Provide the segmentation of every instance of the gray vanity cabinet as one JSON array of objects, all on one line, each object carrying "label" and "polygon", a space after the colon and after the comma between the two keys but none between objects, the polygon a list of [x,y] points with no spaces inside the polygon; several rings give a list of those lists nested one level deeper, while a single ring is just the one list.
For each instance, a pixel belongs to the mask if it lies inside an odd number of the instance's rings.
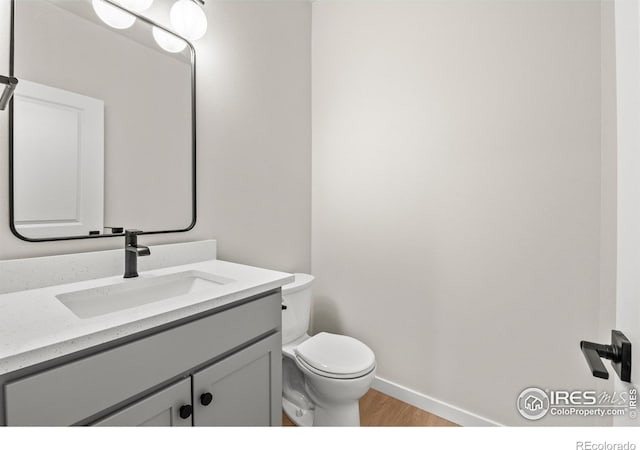
[{"label": "gray vanity cabinet", "polygon": [[281,384],[279,367],[281,363],[281,335],[278,333],[194,374],[193,379],[194,407],[194,426],[268,426],[273,424],[274,420],[279,420],[281,414],[280,409]]},{"label": "gray vanity cabinet", "polygon": [[111,416],[93,423],[96,426],[269,426],[275,421],[279,424],[280,416],[280,357],[281,334],[277,333],[223,359],[195,373],[191,376],[120,410]]},{"label": "gray vanity cabinet", "polygon": [[183,419],[180,415],[180,409],[191,404],[191,384],[190,379],[185,379],[144,399],[137,402],[104,419],[94,423],[94,426],[192,426],[191,415]]},{"label": "gray vanity cabinet", "polygon": [[[165,328],[119,342],[110,348],[89,349],[80,357],[60,362],[52,360],[46,368],[24,370],[0,377],[0,425],[32,426],[83,425],[116,426],[157,425],[188,426],[281,425],[281,296],[279,291],[273,291],[237,302],[234,306],[172,324]],[[209,403],[202,395],[208,393],[212,396]]]}]

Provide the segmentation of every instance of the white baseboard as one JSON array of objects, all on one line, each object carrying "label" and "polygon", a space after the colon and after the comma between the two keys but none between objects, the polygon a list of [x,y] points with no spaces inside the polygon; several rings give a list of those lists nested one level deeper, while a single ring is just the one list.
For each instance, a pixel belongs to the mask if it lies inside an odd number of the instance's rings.
[{"label": "white baseboard", "polygon": [[397,399],[462,426],[503,426],[496,422],[436,399],[380,377],[375,377],[372,388]]}]

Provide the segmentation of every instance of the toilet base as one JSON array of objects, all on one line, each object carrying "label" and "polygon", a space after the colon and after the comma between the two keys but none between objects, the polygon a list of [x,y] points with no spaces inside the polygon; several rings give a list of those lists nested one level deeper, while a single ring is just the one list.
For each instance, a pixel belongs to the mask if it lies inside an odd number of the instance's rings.
[{"label": "toilet base", "polygon": [[283,409],[288,418],[295,424],[298,426],[313,426],[314,416],[314,411],[309,409],[304,409],[297,406],[293,403],[285,398],[283,398]]},{"label": "toilet base", "polygon": [[360,427],[359,405],[357,401],[355,401],[349,404],[334,405],[330,408],[324,408],[317,405],[315,406],[314,415],[314,426],[347,427]]},{"label": "toilet base", "polygon": [[287,417],[297,426],[343,426],[360,427],[359,407],[358,402],[352,404],[335,407],[329,410],[316,406],[315,410],[302,408],[283,397],[283,409]]}]

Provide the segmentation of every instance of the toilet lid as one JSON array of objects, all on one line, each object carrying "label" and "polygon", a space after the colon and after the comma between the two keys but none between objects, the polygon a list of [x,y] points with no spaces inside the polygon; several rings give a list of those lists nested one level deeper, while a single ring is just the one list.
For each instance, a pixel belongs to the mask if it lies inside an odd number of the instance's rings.
[{"label": "toilet lid", "polygon": [[305,341],[295,348],[296,356],[308,365],[318,370],[329,374],[344,375],[358,374],[368,371],[375,366],[375,355],[369,347],[352,337],[322,332]]}]

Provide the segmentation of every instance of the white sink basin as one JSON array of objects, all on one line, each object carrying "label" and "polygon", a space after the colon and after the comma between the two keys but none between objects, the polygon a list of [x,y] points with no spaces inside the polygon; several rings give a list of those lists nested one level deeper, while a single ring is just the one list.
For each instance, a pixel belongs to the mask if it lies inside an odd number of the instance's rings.
[{"label": "white sink basin", "polygon": [[188,271],[168,275],[131,279],[106,286],[59,294],[55,297],[79,318],[90,318],[155,302],[194,294],[211,293],[212,297],[219,291],[222,286],[234,281],[230,279],[199,271]]}]

